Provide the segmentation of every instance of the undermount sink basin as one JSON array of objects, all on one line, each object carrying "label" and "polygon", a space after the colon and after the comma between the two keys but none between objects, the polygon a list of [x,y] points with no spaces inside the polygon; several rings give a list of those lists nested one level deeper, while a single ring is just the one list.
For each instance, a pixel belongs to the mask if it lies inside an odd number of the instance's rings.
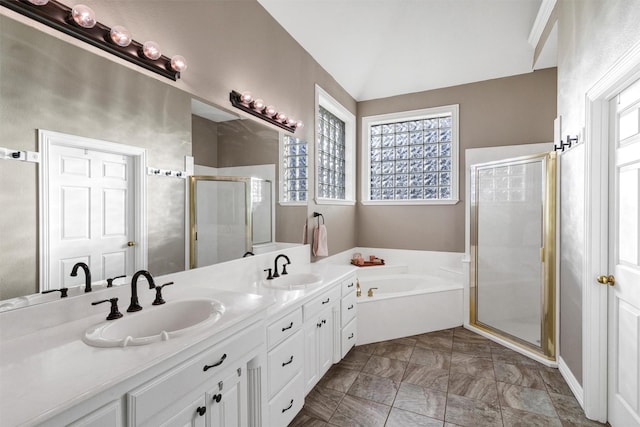
[{"label": "undermount sink basin", "polygon": [[83,340],[88,345],[99,347],[121,347],[143,345],[166,340],[205,328],[217,322],[224,315],[225,308],[219,301],[211,299],[194,299],[171,302],[164,305],[145,307],[143,311],[131,314],[127,312],[124,317],[116,320],[107,321],[91,327],[86,330]]},{"label": "undermount sink basin", "polygon": [[270,280],[263,280],[263,285],[269,288],[287,290],[302,289],[316,286],[322,284],[322,277],[316,274],[310,273],[290,273],[292,274],[283,275],[277,278]]}]

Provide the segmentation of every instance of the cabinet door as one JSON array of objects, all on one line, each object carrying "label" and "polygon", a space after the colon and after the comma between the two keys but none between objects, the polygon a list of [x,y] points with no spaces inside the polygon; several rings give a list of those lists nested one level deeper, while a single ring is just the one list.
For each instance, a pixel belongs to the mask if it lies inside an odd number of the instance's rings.
[{"label": "cabinet door", "polygon": [[305,357],[304,370],[305,390],[305,394],[307,394],[319,380],[318,343],[317,345],[318,335],[317,331],[319,328],[317,319],[313,319],[306,322],[304,326]]},{"label": "cabinet door", "polygon": [[320,379],[329,369],[333,362],[334,338],[333,316],[331,307],[322,311],[319,317],[318,323],[320,326],[317,330],[318,338],[317,343],[318,341],[318,369]]},{"label": "cabinet door", "polygon": [[168,419],[160,424],[159,425],[163,427],[206,427],[206,409],[204,397],[202,395],[184,407]]},{"label": "cabinet door", "polygon": [[217,385],[214,389],[207,393],[206,399],[209,404],[210,412],[210,427],[241,427],[247,425],[247,390],[246,373],[240,368],[226,376]]},{"label": "cabinet door", "polygon": [[69,425],[69,427],[122,427],[122,415],[120,401],[115,401],[96,410]]}]

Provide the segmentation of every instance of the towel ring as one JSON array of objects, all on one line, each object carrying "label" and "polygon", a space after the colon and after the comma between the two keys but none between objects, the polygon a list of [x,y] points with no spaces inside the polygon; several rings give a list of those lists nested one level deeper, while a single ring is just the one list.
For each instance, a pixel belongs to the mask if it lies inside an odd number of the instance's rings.
[{"label": "towel ring", "polygon": [[[322,217],[322,224],[325,224],[325,220],[323,215],[321,213],[315,212],[314,211],[313,216],[314,218],[321,217]],[[319,223],[319,218],[318,221]]]}]

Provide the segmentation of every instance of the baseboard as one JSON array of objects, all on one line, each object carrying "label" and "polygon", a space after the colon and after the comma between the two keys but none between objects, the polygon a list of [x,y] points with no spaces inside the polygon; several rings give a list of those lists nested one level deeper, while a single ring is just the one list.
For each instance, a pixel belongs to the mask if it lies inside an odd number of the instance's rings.
[{"label": "baseboard", "polygon": [[583,389],[575,377],[562,357],[558,357],[558,367],[559,371],[567,383],[575,397],[579,403],[584,410],[583,395]]}]

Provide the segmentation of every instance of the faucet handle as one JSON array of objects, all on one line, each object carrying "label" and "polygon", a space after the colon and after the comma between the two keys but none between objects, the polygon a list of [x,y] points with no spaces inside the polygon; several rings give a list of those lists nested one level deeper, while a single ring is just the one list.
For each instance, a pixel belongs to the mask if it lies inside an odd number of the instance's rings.
[{"label": "faucet handle", "polygon": [[268,275],[267,280],[271,280],[275,277],[277,277],[278,276],[273,276],[272,274],[272,270],[271,268],[267,268],[267,269],[262,270],[266,272],[268,271]]},{"label": "faucet handle", "polygon": [[163,287],[167,286],[172,285],[175,283],[173,282],[169,282],[160,286],[156,286],[155,288],[156,292],[156,297],[152,304],[153,305],[160,305],[165,304],[166,301],[163,298],[161,292]]},{"label": "faucet handle", "polygon": [[108,299],[92,302],[91,304],[95,306],[96,305],[101,304],[106,302],[110,302],[111,303],[110,312],[108,316],[107,315],[106,320],[112,320],[117,319],[123,317],[123,314],[119,312],[118,306],[117,301],[118,303],[118,298],[110,298],[112,299]]},{"label": "faucet handle", "polygon": [[46,294],[54,292],[60,292],[61,294],[60,298],[66,298],[68,295],[68,288],[64,287],[63,288],[57,289],[53,289],[41,292],[42,294]]},{"label": "faucet handle", "polygon": [[287,275],[288,273],[286,268],[289,263],[285,263],[284,265],[283,263],[282,275]]},{"label": "faucet handle", "polygon": [[125,275],[120,275],[112,278],[108,278],[106,279],[107,283],[107,287],[109,288],[113,286],[113,281],[120,278],[124,278],[127,276]]}]

